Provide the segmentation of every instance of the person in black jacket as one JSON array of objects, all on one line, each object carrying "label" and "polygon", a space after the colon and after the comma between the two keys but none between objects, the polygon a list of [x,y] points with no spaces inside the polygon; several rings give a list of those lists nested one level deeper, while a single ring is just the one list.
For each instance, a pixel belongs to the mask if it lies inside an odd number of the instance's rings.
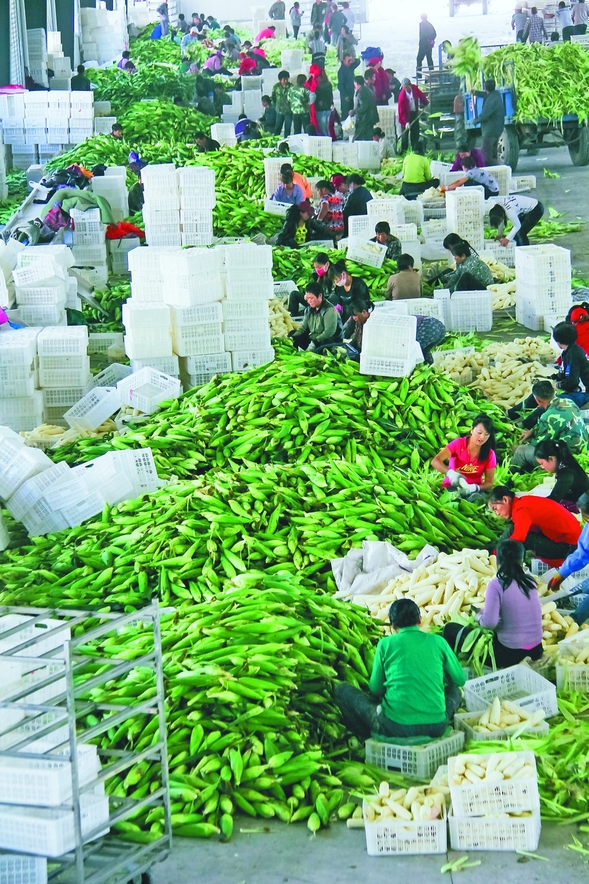
[{"label": "person in black jacket", "polygon": [[297,248],[313,240],[334,240],[331,232],[314,217],[314,210],[308,199],[298,204],[291,206],[287,213],[283,226],[276,238],[276,245]]},{"label": "person in black jacket", "polygon": [[539,466],[547,472],[555,475],[556,482],[549,498],[559,503],[571,512],[578,512],[577,501],[581,496],[589,491],[589,478],[575,458],[570,452],[566,443],[562,440],[544,439],[536,445],[534,454]]},{"label": "person in black jacket", "polygon": [[482,150],[488,165],[494,165],[498,163],[497,151],[499,138],[503,132],[505,113],[502,96],[496,89],[495,81],[489,77],[485,83],[486,94],[481,113],[473,122],[481,124],[482,144]]},{"label": "person in black jacket", "polygon": [[[583,407],[589,400],[589,360],[586,353],[577,343],[577,331],[573,323],[564,321],[557,324],[553,330],[553,338],[562,352],[561,363],[559,373],[553,377],[560,392],[558,396],[568,398],[574,401],[579,408]],[[578,389],[581,382],[585,390]]]},{"label": "person in black jacket", "polygon": [[358,303],[370,302],[370,293],[367,285],[361,278],[352,276],[348,270],[345,260],[340,260],[330,266],[329,277],[334,285],[334,292],[328,298],[340,314],[344,323],[351,317],[351,302]]},{"label": "person in black jacket", "polygon": [[346,178],[350,190],[350,194],[344,208],[344,237],[348,237],[348,220],[351,215],[367,215],[367,203],[372,200],[372,195],[364,185],[364,178],[357,173],[353,173]]}]

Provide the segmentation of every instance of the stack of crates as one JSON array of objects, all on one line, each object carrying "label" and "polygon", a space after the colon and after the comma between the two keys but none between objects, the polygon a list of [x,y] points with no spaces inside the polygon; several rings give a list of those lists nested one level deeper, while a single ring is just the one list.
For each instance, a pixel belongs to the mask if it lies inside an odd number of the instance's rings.
[{"label": "stack of crates", "polygon": [[[223,332],[221,300],[224,292],[222,277],[222,251],[218,249],[193,248],[180,251],[174,258],[169,284],[166,289],[165,300],[170,305],[173,349],[175,354],[184,360],[189,357],[217,356],[225,351]],[[181,372],[186,374],[185,363],[181,362]]]},{"label": "stack of crates", "polygon": [[243,112],[243,91],[233,91],[228,93],[228,97],[230,97],[232,102],[231,107],[225,105],[221,117],[223,123],[233,125],[238,122],[239,117]]},{"label": "stack of crates", "polygon": [[45,29],[40,28],[27,30],[28,58],[28,65],[29,73],[33,80],[43,86],[48,88],[47,60],[47,41]]},{"label": "stack of crates", "polygon": [[24,441],[19,435],[6,426],[0,425],[0,501],[8,505],[8,509],[12,513],[13,509],[10,502],[22,486],[34,477],[48,472],[53,466],[51,460],[41,450],[25,446]]},{"label": "stack of crates", "polygon": [[48,31],[47,36],[48,66],[54,72],[54,76],[51,82],[51,90],[70,91],[70,84],[72,73],[69,57],[64,57],[60,31]]},{"label": "stack of crates", "polygon": [[477,251],[482,251],[484,247],[484,224],[485,204],[483,188],[474,187],[463,187],[453,191],[446,192],[446,211],[449,231],[455,233],[468,242]]},{"label": "stack of crates", "polygon": [[43,396],[37,389],[37,364],[36,360],[38,328],[9,329],[5,324],[0,330],[0,425],[5,426],[16,432],[33,430],[43,422]]},{"label": "stack of crates", "polygon": [[144,198],[143,217],[145,228],[146,240],[149,246],[181,246],[180,217],[180,197],[175,167],[173,163],[166,164],[148,165],[142,171],[142,180],[144,187]]},{"label": "stack of crates", "polygon": [[415,368],[417,357],[416,332],[417,322],[415,316],[404,315],[388,310],[375,310],[364,327],[360,365],[360,373],[364,374],[391,377],[409,376]]},{"label": "stack of crates", "polygon": [[101,221],[99,209],[89,209],[85,211],[73,209],[70,213],[74,226],[72,238],[72,247],[73,265],[78,273],[82,276],[92,285],[99,287],[106,284],[108,276],[107,256],[105,234],[106,227]]},{"label": "stack of crates", "polygon": [[551,314],[566,314],[571,305],[571,254],[569,250],[552,244],[524,246],[515,248],[516,292],[516,318],[519,323],[535,330],[541,330],[543,326],[543,316]]},{"label": "stack of crates", "polygon": [[86,326],[49,326],[41,330],[37,339],[39,382],[42,391],[43,409],[43,418],[46,423],[65,425],[64,414],[82,398],[91,379],[90,368],[90,359],[87,354],[88,346],[88,330]]},{"label": "stack of crates", "polygon": [[[382,129],[387,137],[396,138],[397,132],[397,109],[393,104],[392,106],[378,106],[377,110],[379,118],[378,126]],[[433,169],[432,171],[432,177],[434,174]]]},{"label": "stack of crates", "polygon": [[[8,198],[8,190],[6,178],[5,148],[2,139],[2,131],[0,131],[0,203]],[[6,306],[1,299],[0,301],[0,306]],[[0,286],[2,286],[2,282],[0,279]]]},{"label": "stack of crates", "polygon": [[128,253],[141,245],[139,237],[133,236],[129,236],[121,239],[108,240],[109,264],[111,273],[115,275],[122,275],[128,273]]},{"label": "stack of crates", "polygon": [[269,199],[273,194],[281,182],[281,174],[280,170],[282,165],[288,163],[292,164],[292,158],[287,155],[282,157],[264,157],[264,172],[266,197]]},{"label": "stack of crates", "polygon": [[255,120],[260,118],[264,110],[261,101],[262,96],[263,76],[250,76],[242,78],[243,111],[249,119]]},{"label": "stack of crates", "polygon": [[272,246],[236,245],[225,248],[226,295],[227,304],[224,308],[224,318],[225,349],[231,352],[233,371],[241,371],[271,361],[274,357],[274,352],[271,346],[270,332],[268,320],[259,316],[256,318],[242,314],[238,316],[231,310],[230,302],[262,302],[267,304],[274,294],[274,286],[272,274]]},{"label": "stack of crates", "polygon": [[234,124],[230,123],[217,123],[211,125],[211,138],[217,141],[222,146],[234,147],[237,143],[237,137],[236,139]]},{"label": "stack of crates", "polygon": [[70,106],[69,135],[68,140],[69,144],[77,144],[93,136],[94,127],[94,110],[93,106],[94,96],[92,91],[74,91],[70,93]]},{"label": "stack of crates", "polygon": [[39,250],[28,256],[25,250],[17,255],[17,264],[12,273],[15,289],[15,295],[20,318],[27,326],[66,325],[65,308],[69,286],[67,270],[51,257],[49,250],[46,256]]},{"label": "stack of crates", "polygon": [[132,297],[122,307],[122,319],[126,332],[124,340],[126,354],[132,359],[143,359],[151,357],[172,357],[171,318],[170,308],[165,303],[135,301]]},{"label": "stack of crates", "polygon": [[107,200],[110,206],[115,223],[118,223],[129,216],[128,199],[128,193],[126,185],[126,170],[124,166],[108,166],[103,176],[92,178],[91,187],[93,192]]},{"label": "stack of crates", "polygon": [[[172,376],[179,376],[178,357],[173,354],[171,335],[171,319],[169,309],[164,302],[164,293],[170,285],[170,272],[180,252],[180,248],[164,247],[134,248],[127,253],[128,267],[131,273],[131,298],[127,303],[131,308],[126,312],[129,322],[129,328],[124,339],[125,351],[131,360],[133,372],[148,366]],[[164,307],[167,312],[162,314],[165,323],[163,332],[156,327],[150,328],[141,318],[141,308],[148,310],[155,307]]]},{"label": "stack of crates", "polygon": [[301,137],[301,152],[306,155],[328,162],[332,162],[332,138],[323,136],[311,136],[305,135]]},{"label": "stack of crates", "polygon": [[[71,113],[70,96],[69,91],[58,91],[53,89],[47,94],[49,106],[47,129],[47,143],[46,148],[47,152],[58,152],[64,146],[69,144],[70,132],[70,117]],[[42,150],[40,145],[40,156]]]},{"label": "stack of crates", "polygon": [[216,205],[215,182],[215,171],[205,166],[190,166],[178,169],[176,174],[179,197],[181,236],[181,246],[203,246],[212,244],[213,236],[213,209]]}]

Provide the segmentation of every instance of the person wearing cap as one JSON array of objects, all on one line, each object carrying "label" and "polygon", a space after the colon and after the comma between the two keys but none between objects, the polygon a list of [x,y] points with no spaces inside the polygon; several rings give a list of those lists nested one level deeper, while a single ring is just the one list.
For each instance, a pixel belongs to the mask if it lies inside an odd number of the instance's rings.
[{"label": "person wearing cap", "polygon": [[292,248],[298,248],[313,240],[334,240],[333,236],[326,227],[315,218],[315,212],[309,200],[303,200],[297,205],[291,206],[288,211],[282,228],[276,237],[276,245]]},{"label": "person wearing cap", "polygon": [[331,181],[340,196],[342,204],[342,209],[345,209],[350,193],[349,184],[344,176],[340,174],[334,174],[331,179]]},{"label": "person wearing cap", "polygon": [[373,83],[375,92],[376,104],[383,106],[387,105],[392,94],[389,77],[386,71],[382,66],[383,56],[375,56],[369,60],[368,65],[374,72],[374,79]]},{"label": "person wearing cap", "polygon": [[309,282],[305,290],[305,300],[307,304],[302,323],[296,331],[290,333],[293,343],[300,349],[320,352],[325,346],[342,341],[342,323],[339,313],[329,301],[325,299],[318,283]]},{"label": "person wearing cap", "polygon": [[402,144],[402,153],[407,152],[409,140],[414,151],[420,140],[420,129],[419,124],[420,108],[425,108],[429,103],[428,98],[416,85],[412,85],[408,78],[404,78],[398,102],[398,120],[403,129]]},{"label": "person wearing cap", "polygon": [[181,52],[183,56],[187,46],[198,41],[198,31],[196,27],[191,27],[190,31],[182,37],[181,44]]}]

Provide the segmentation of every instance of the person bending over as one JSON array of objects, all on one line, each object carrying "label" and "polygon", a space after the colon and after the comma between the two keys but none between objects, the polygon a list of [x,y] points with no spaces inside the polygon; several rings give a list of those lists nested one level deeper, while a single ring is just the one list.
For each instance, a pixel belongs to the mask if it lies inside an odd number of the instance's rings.
[{"label": "person bending over", "polygon": [[535,457],[538,465],[548,473],[555,476],[556,482],[548,498],[557,502],[573,513],[578,513],[577,500],[589,491],[589,478],[579,463],[570,452],[566,443],[560,440],[546,439],[537,444],[535,448]]},{"label": "person bending over", "polygon": [[[584,493],[578,501],[578,505],[584,525],[576,548],[558,568],[557,572],[549,581],[548,588],[553,591],[558,590],[562,582],[568,577],[586,567],[589,562],[589,495]],[[589,578],[574,586],[569,595],[576,595],[580,592],[583,596],[571,618],[580,626],[589,618]]]}]

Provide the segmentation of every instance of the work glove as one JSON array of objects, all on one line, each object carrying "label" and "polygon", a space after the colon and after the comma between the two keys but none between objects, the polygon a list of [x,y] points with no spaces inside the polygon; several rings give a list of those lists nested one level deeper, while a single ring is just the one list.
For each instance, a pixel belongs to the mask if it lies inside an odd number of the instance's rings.
[{"label": "work glove", "polygon": [[554,591],[558,590],[560,586],[564,579],[558,572],[548,581],[548,590]]},{"label": "work glove", "polygon": [[456,470],[448,469],[446,476],[451,486],[457,486],[462,477]]}]

